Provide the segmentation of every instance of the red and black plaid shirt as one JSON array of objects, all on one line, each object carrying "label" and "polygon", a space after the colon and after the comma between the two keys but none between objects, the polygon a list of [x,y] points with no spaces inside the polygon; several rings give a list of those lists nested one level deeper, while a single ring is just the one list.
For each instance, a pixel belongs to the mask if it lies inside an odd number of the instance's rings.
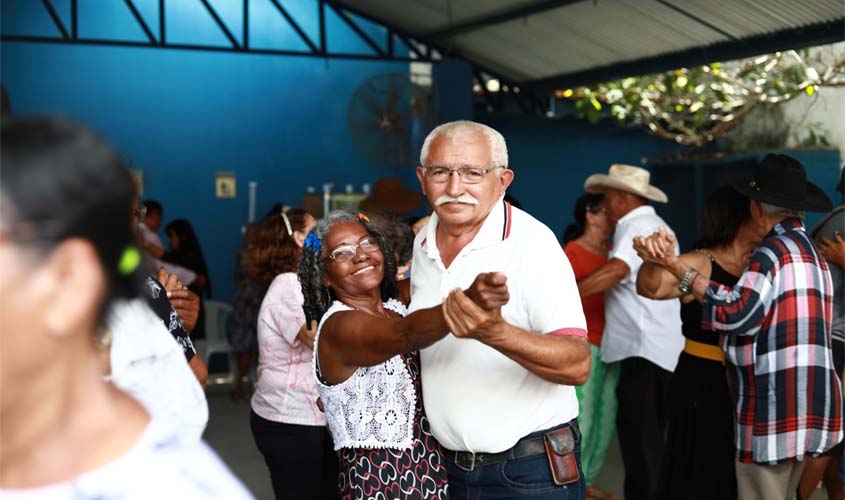
[{"label": "red and black plaid shirt", "polygon": [[701,328],[726,334],[724,344],[728,376],[736,406],[736,431],[737,460],[748,463],[777,464],[808,455],[817,456],[843,440],[841,384],[832,361],[830,329],[833,302],[831,280],[827,265],[808,236],[800,219],[789,218],[777,223],[752,256],[749,266],[732,290],[711,281],[704,299]]}]

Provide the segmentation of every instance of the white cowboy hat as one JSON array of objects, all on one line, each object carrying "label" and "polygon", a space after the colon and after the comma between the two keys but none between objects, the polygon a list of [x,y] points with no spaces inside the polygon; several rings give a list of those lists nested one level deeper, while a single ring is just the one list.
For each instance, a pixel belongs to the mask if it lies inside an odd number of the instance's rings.
[{"label": "white cowboy hat", "polygon": [[621,164],[612,164],[609,170],[609,174],[595,174],[588,177],[584,184],[585,190],[590,193],[603,193],[607,188],[612,188],[638,195],[647,199],[662,203],[668,203],[668,197],[664,192],[650,184],[650,172],[642,168]]}]

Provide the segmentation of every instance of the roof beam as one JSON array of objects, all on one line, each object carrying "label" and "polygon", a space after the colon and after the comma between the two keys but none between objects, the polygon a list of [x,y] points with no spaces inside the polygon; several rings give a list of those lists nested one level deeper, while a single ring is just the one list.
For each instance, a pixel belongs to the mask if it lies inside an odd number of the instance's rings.
[{"label": "roof beam", "polygon": [[67,31],[56,11],[49,0],[41,0],[47,10],[52,20],[61,34],[62,38],[66,40],[70,39]]},{"label": "roof beam", "polygon": [[841,18],[833,21],[732,41],[723,42],[705,47],[698,47],[630,61],[624,61],[600,67],[523,82],[523,86],[529,87],[539,92],[551,92],[555,90],[582,85],[587,85],[632,76],[646,75],[679,68],[756,56],[762,54],[839,42],[845,40],[842,28],[845,18]]},{"label": "roof beam", "polygon": [[731,40],[738,40],[735,36],[700,18],[685,10],[678,6],[672,4],[665,0],[657,0],[657,2],[702,25],[710,29]]},{"label": "roof beam", "polygon": [[425,34],[424,37],[436,40],[446,39],[457,35],[522,18],[543,13],[552,10],[572,4],[581,2],[586,0],[545,0],[533,4],[523,5],[488,15],[471,19],[445,29],[439,30]]}]

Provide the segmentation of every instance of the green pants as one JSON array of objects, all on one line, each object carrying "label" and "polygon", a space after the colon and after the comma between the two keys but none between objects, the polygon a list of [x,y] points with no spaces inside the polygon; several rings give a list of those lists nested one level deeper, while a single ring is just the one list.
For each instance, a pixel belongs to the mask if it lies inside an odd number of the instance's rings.
[{"label": "green pants", "polygon": [[582,469],[587,485],[590,486],[598,475],[605,461],[609,446],[615,434],[615,421],[617,410],[617,403],[615,392],[619,377],[619,363],[606,364],[601,361],[600,348],[590,344],[591,358],[591,370],[587,381],[583,386],[575,387],[580,409],[578,421],[583,436],[581,457]]}]

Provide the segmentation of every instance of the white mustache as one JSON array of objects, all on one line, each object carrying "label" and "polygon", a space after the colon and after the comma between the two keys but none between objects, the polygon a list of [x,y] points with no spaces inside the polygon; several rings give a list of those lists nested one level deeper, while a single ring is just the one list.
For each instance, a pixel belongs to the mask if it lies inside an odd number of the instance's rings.
[{"label": "white mustache", "polygon": [[467,204],[472,205],[479,205],[479,201],[470,195],[466,194],[463,194],[458,197],[453,197],[446,195],[441,195],[435,202],[435,206],[440,206],[446,203],[454,202]]}]

